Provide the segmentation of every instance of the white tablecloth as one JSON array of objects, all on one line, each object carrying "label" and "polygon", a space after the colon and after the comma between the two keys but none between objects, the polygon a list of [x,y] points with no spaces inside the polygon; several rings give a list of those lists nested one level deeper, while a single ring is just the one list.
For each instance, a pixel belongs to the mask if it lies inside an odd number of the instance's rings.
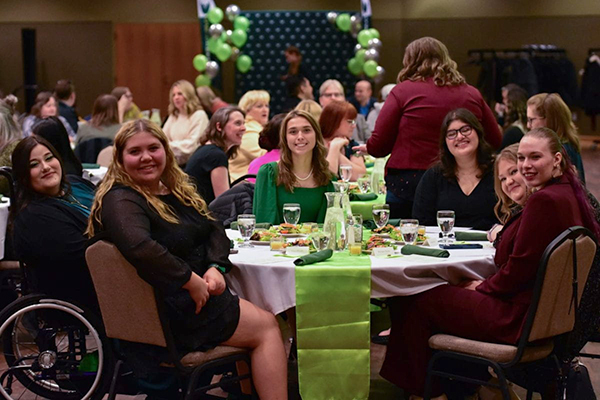
[{"label": "white tablecloth", "polygon": [[5,250],[5,246],[7,226],[9,213],[9,207],[10,203],[9,198],[3,197],[0,203],[0,260],[4,258]]},{"label": "white tablecloth", "polygon": [[[439,258],[414,255],[389,258],[370,257],[372,266],[372,297],[391,297],[400,295],[404,296],[416,294],[446,283],[457,283],[464,279],[483,279],[496,271],[493,259],[495,250],[488,242],[479,242],[484,244],[484,249],[450,250],[450,258]],[[228,286],[234,293],[260,307],[276,314],[295,306],[295,266],[292,258],[276,257],[274,252],[270,252],[269,246],[256,246],[250,249],[240,248],[238,254],[230,254],[230,260],[238,267],[226,274]],[[233,239],[240,237],[236,231],[227,230],[228,236]]]},{"label": "white tablecloth", "polygon": [[106,174],[108,169],[109,168],[100,166],[99,168],[94,168],[84,169],[83,172],[83,178],[88,180],[97,185],[103,178]]}]

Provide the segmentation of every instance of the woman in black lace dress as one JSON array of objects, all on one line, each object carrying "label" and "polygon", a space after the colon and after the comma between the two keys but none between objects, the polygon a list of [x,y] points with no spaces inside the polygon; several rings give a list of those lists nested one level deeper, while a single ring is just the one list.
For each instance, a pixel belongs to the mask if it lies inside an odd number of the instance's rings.
[{"label": "woman in black lace dress", "polygon": [[177,346],[181,351],[208,350],[220,344],[251,348],[253,381],[261,399],[287,399],[286,362],[284,347],[278,325],[273,315],[234,295],[227,289],[223,275],[233,267],[228,258],[229,241],[221,224],[210,216],[206,205],[184,172],[178,167],[167,138],[160,128],[149,121],[137,120],[126,123],[115,137],[113,161],[97,192],[88,229],[88,235],[105,234],[137,270],[140,276],[164,295],[170,322]]}]

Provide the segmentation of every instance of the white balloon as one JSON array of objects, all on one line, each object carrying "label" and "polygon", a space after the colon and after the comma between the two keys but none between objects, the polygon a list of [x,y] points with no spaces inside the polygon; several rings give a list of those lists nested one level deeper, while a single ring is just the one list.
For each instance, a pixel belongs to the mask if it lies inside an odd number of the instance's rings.
[{"label": "white balloon", "polygon": [[368,48],[370,48],[375,49],[379,51],[381,49],[382,45],[382,44],[381,40],[377,38],[373,38],[368,41]]},{"label": "white balloon", "polygon": [[337,17],[338,17],[338,13],[333,11],[327,13],[327,19],[330,23],[335,25]]},{"label": "white balloon", "polygon": [[240,14],[241,10],[240,9],[237,5],[233,4],[232,4],[228,6],[227,7],[225,13],[228,19],[229,20],[233,22],[235,18],[236,17]]},{"label": "white balloon", "polygon": [[219,66],[217,62],[215,61],[209,61],[206,63],[206,67],[205,74],[212,79],[213,78],[217,76],[219,72]]},{"label": "white balloon", "polygon": [[210,36],[213,37],[217,38],[221,36],[224,30],[224,27],[220,24],[211,24],[208,31]]}]

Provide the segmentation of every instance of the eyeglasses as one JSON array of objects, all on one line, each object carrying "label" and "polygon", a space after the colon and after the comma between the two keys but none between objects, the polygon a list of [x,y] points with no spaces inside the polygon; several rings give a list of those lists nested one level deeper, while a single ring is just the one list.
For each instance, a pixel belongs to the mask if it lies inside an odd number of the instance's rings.
[{"label": "eyeglasses", "polygon": [[458,134],[459,133],[465,137],[469,136],[472,132],[472,127],[468,125],[465,125],[461,127],[461,128],[453,130],[448,130],[446,134],[446,138],[449,140],[454,140],[457,138]]},{"label": "eyeglasses", "polygon": [[351,125],[355,126],[357,124],[356,120],[352,119],[347,119],[346,122]]},{"label": "eyeglasses", "polygon": [[540,119],[545,119],[545,117],[535,117],[529,118],[528,116],[527,120],[527,124],[532,124],[535,120]]},{"label": "eyeglasses", "polygon": [[324,93],[320,95],[323,97],[330,98],[343,98],[343,94],[341,93]]}]

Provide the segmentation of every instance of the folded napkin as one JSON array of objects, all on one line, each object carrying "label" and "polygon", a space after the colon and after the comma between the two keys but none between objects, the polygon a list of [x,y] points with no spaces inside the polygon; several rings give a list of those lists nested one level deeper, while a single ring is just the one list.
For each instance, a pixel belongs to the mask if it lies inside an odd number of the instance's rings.
[{"label": "folded napkin", "polygon": [[352,193],[349,195],[350,201],[369,201],[377,199],[379,197],[374,193]]},{"label": "folded napkin", "polygon": [[332,249],[327,249],[321,251],[303,256],[298,258],[299,259],[294,260],[294,264],[300,266],[307,265],[323,261],[332,257],[333,253]]},{"label": "folded napkin", "polygon": [[[363,227],[370,230],[373,230],[377,228],[377,226],[373,220],[369,219],[370,220],[364,220],[363,223]],[[394,226],[398,226],[400,222],[400,219],[390,219],[387,223]]]},{"label": "folded napkin", "polygon": [[[256,223],[255,225],[255,229],[269,229],[272,225],[269,223]],[[237,221],[233,221],[230,225],[230,229],[235,230],[239,229],[238,228],[238,224]]]},{"label": "folded napkin", "polygon": [[435,257],[443,258],[447,258],[451,255],[447,250],[431,248],[421,246],[411,245],[406,245],[401,248],[401,253],[405,255],[409,255],[414,254]]},{"label": "folded napkin", "polygon": [[455,237],[456,241],[488,241],[487,234],[488,233],[482,232],[459,231],[455,232],[454,231]]}]

